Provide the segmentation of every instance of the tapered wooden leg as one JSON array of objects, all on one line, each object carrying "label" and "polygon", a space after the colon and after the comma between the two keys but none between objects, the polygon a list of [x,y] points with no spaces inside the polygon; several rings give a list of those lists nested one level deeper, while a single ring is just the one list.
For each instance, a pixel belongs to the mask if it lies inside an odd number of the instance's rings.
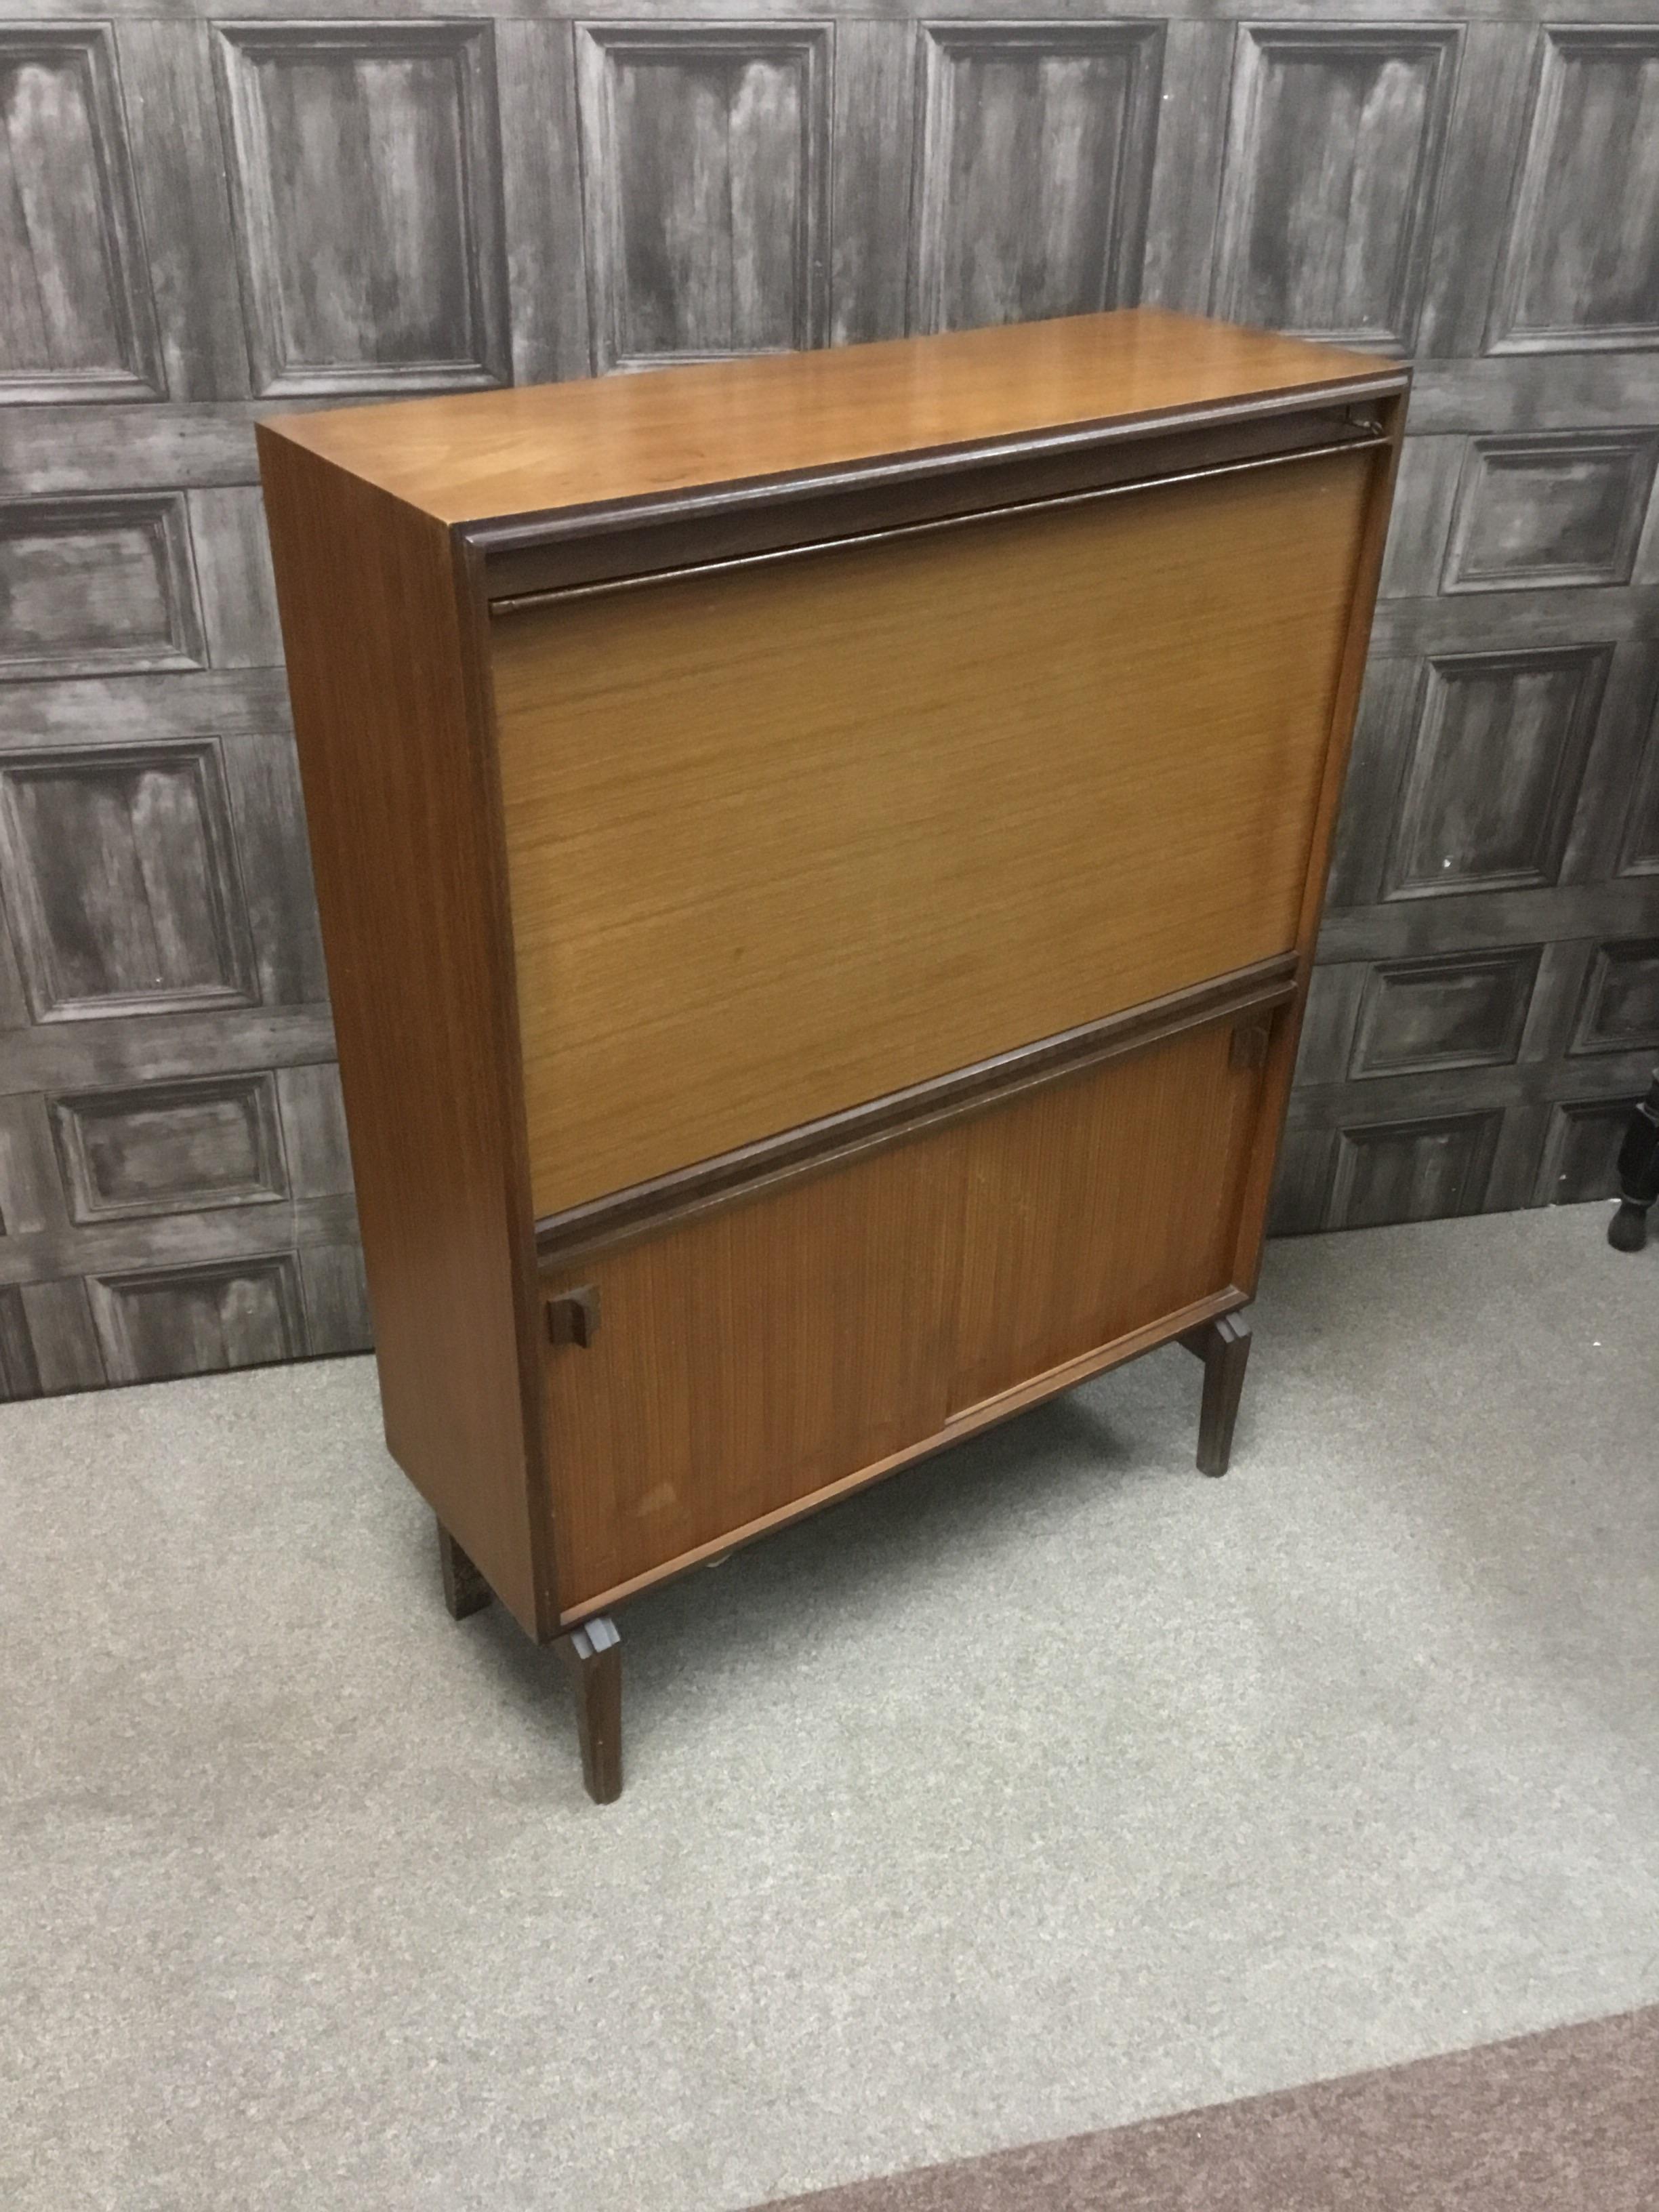
[{"label": "tapered wooden leg", "polygon": [[578,1723],[584,1778],[590,1796],[598,1803],[609,1803],[620,1796],[622,1787],[622,1690],[620,1638],[610,1617],[600,1615],[589,1620],[559,1641],[557,1648],[571,1672],[576,1692]]},{"label": "tapered wooden leg", "polygon": [[489,1587],[467,1554],[440,1522],[437,1529],[441,1570],[445,1602],[453,1620],[462,1620],[489,1605],[492,1595]]},{"label": "tapered wooden leg", "polygon": [[1224,1315],[1182,1334],[1181,1342],[1204,1362],[1205,1371],[1196,1465],[1205,1474],[1218,1477],[1226,1473],[1250,1347],[1251,1334],[1249,1323],[1237,1312]]}]

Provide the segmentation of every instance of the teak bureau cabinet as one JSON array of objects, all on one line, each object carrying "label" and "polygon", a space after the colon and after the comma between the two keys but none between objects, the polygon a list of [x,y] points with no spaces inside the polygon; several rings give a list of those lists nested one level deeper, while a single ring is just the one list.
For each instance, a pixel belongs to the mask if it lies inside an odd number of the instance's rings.
[{"label": "teak bureau cabinet", "polygon": [[495,1595],[574,1662],[587,1786],[601,1799],[620,1788],[619,1601],[1121,1360],[1178,1335],[1205,1359],[1200,1466],[1223,1470],[1249,1339],[1237,1311],[1252,1295],[1384,532],[1407,379],[1395,364],[1155,310],[282,418],[260,428],[261,460],[336,1020],[390,1449],[437,1513],[445,1589],[457,1615]]}]

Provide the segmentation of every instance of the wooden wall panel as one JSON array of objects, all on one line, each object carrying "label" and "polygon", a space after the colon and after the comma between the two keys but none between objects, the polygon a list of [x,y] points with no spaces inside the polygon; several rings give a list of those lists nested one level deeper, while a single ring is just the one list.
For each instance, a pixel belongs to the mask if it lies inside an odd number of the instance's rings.
[{"label": "wooden wall panel", "polygon": [[1617,432],[1559,436],[1471,439],[1451,518],[1442,587],[1446,592],[1512,589],[1524,586],[1628,584],[1631,579],[1653,487],[1659,443],[1650,433]]},{"label": "wooden wall panel", "polygon": [[88,1284],[109,1380],[124,1382],[149,1381],[166,1375],[207,1372],[298,1357],[305,1351],[301,1293],[296,1262],[288,1253],[258,1259],[92,1278]]},{"label": "wooden wall panel", "polygon": [[1659,27],[1552,28],[1543,35],[1523,167],[1511,205],[1506,255],[1495,301],[1489,343],[1492,351],[1599,349],[1659,343],[1659,264],[1653,250],[1659,227]]},{"label": "wooden wall panel", "polygon": [[923,27],[921,52],[919,181],[912,328],[931,332],[1082,313],[1133,304],[1139,299],[1158,104],[1161,25],[937,23]]},{"label": "wooden wall panel", "polygon": [[1587,977],[1579,1016],[1570,1049],[1575,1053],[1650,1049],[1659,1053],[1659,939],[1600,945]]},{"label": "wooden wall panel", "polygon": [[220,753],[210,739],[179,744],[0,756],[0,847],[7,863],[9,919],[35,1020],[61,1020],[248,1002],[254,994],[252,957]]},{"label": "wooden wall panel", "polygon": [[487,24],[222,26],[217,56],[236,209],[256,392],[272,395],[399,392],[490,385],[510,379],[491,31]]},{"label": "wooden wall panel", "polygon": [[109,27],[0,23],[0,403],[143,396],[165,390]]},{"label": "wooden wall panel", "polygon": [[1459,954],[1425,960],[1376,963],[1365,977],[1348,1071],[1353,1078],[1414,1073],[1451,1066],[1505,1066],[1517,1058],[1538,969],[1540,947],[1518,947],[1473,955]]},{"label": "wooden wall panel", "polygon": [[264,1072],[54,1097],[48,1101],[71,1218],[77,1222],[156,1214],[287,1196],[286,1172],[281,1148],[274,1073]]},{"label": "wooden wall panel", "polygon": [[0,678],[9,679],[190,669],[205,665],[206,653],[184,494],[175,492],[0,502]]},{"label": "wooden wall panel", "polygon": [[[243,1346],[348,1348],[367,1331],[331,1079],[329,1019],[264,548],[251,423],[263,407],[636,367],[690,352],[839,342],[1140,297],[1362,341],[1417,360],[1410,432],[1276,1219],[1292,1228],[1466,1202],[1480,1175],[1399,1169],[1446,1152],[1431,1130],[1344,1167],[1341,1130],[1498,1115],[1481,1205],[1534,1203],[1600,1188],[1623,1103],[1644,1089],[1644,958],[1617,950],[1659,940],[1659,33],[1644,8],[1416,0],[1409,9],[1191,0],[1138,15],[969,0],[946,18],[884,5],[848,13],[783,0],[715,10],[683,0],[576,9],[471,0],[453,9],[366,9],[0,1],[0,1390],[86,1388],[107,1379],[105,1278],[291,1253],[289,1304]],[[291,1195],[204,1205],[157,1164],[169,1085],[225,1078],[275,1086]],[[158,1121],[108,1119],[111,1145],[132,1138],[130,1189],[180,1193],[160,1212],[81,1221],[48,1103],[154,1086]],[[204,1309],[192,1296],[148,1303],[152,1355],[197,1359]],[[123,752],[161,748],[142,805]],[[83,833],[108,820],[107,866],[88,877]],[[1481,656],[1565,655],[1502,674]],[[137,962],[161,917],[160,967]],[[42,772],[17,811],[23,757]]]},{"label": "wooden wall panel", "polygon": [[1224,185],[1215,310],[1235,319],[1405,352],[1413,347],[1426,277],[1430,234],[1459,40],[1455,27],[1249,27],[1240,30],[1226,178]]},{"label": "wooden wall panel", "polygon": [[816,27],[736,28],[697,25],[654,31],[589,27],[580,33],[584,170],[595,368],[600,370],[823,344],[827,337],[828,32]]},{"label": "wooden wall panel", "polygon": [[1606,648],[1569,647],[1528,653],[1436,658],[1425,665],[1418,722],[1380,890],[1383,898],[1442,896],[1475,889],[1551,884],[1558,880],[1607,672]]},{"label": "wooden wall panel", "polygon": [[1340,1132],[1328,1226],[1358,1228],[1481,1211],[1496,1152],[1502,1116],[1490,1109],[1398,1122],[1355,1125]]}]

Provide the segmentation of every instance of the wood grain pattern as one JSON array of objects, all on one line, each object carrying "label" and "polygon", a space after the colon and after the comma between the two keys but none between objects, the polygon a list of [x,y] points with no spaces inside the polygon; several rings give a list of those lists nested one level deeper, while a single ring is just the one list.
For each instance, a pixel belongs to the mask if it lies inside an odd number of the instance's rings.
[{"label": "wood grain pattern", "polygon": [[183,669],[204,665],[206,657],[184,495],[145,494],[117,498],[0,502],[0,678],[11,679]]},{"label": "wood grain pattern", "polygon": [[1133,1359],[1218,1315],[1245,1304],[1244,1294],[1235,1287],[1027,1381],[996,1399],[987,1401],[952,1419],[944,1428],[844,1477],[684,1553],[570,1610],[567,1625],[702,1565],[712,1564],[732,1550],[803,1519],[948,1446],[978,1433]]},{"label": "wood grain pattern", "polygon": [[951,1303],[957,1277],[964,1136],[954,1128],[701,1219],[617,1253],[589,1255],[547,1280],[550,1297],[583,1284],[598,1286],[605,1320],[590,1346],[560,1346],[547,1352],[550,1462],[560,1536],[560,1601],[567,1616],[595,1596],[940,1430],[948,1416]]},{"label": "wood grain pattern", "polygon": [[1340,455],[1022,517],[562,603],[497,621],[494,661],[534,1200],[538,1214],[562,1208],[1286,950],[1294,944],[1370,470],[1368,457]]},{"label": "wood grain pattern", "polygon": [[161,396],[166,389],[117,77],[111,25],[0,24],[0,401],[40,402]]},{"label": "wood grain pattern", "polygon": [[594,366],[597,370],[823,344],[827,331],[823,230],[828,188],[827,122],[830,36],[823,24],[793,27],[691,23],[655,27],[586,25],[578,33],[586,193],[594,292]]},{"label": "wood grain pattern", "polygon": [[635,1243],[550,1269],[546,1295],[597,1284],[605,1319],[588,1348],[562,1345],[548,1355],[550,1455],[561,1535],[561,1602],[568,1618],[739,1531],[975,1425],[981,1410],[1051,1372],[1066,1373],[1194,1309],[1227,1302],[1240,1183],[1262,1079],[1230,1066],[1231,1026],[1200,1031]]},{"label": "wood grain pattern", "polygon": [[1242,1188],[1252,1140],[1272,1142],[1255,1110],[1261,1090],[1261,1071],[1233,1066],[1230,1024],[1173,1041],[1099,1074],[1059,1084],[972,1124],[966,1162],[966,1207],[951,1411],[957,1414],[1155,1320],[1226,1289],[1231,1282]]},{"label": "wood grain pattern", "polygon": [[960,329],[1111,309],[1138,297],[1156,131],[1164,26],[1142,23],[934,23],[923,27],[914,286],[915,326],[927,331]]},{"label": "wood grain pattern", "polygon": [[501,248],[501,205],[490,39],[481,24],[380,21],[368,24],[221,24],[216,46],[256,390],[272,394],[436,389],[502,382],[510,373]]},{"label": "wood grain pattern", "polygon": [[1659,335],[1659,270],[1653,257],[1659,214],[1659,30],[1650,24],[1553,27],[1544,33],[1522,164],[1510,208],[1510,228],[1487,337],[1490,350],[1599,349],[1653,343]]},{"label": "wood grain pattern", "polygon": [[281,439],[262,435],[262,458],[336,1017],[390,1449],[502,1601],[532,1633],[551,1632],[551,1522],[540,1498],[539,1363],[530,1355],[532,1252],[519,1121],[510,1088],[516,1059],[490,775],[470,680],[469,593],[446,533]]},{"label": "wood grain pattern", "polygon": [[1077,431],[1089,425],[1180,416],[1253,399],[1285,399],[1376,382],[1375,360],[1158,310],[1142,309],[918,340],[900,340],[812,354],[754,358],[619,379],[433,399],[396,410],[372,407],[285,417],[280,434],[447,523],[604,504],[707,486],[827,471],[860,461]]},{"label": "wood grain pattern", "polygon": [[942,1076],[545,1218],[537,1224],[537,1244],[544,1266],[560,1263],[572,1252],[649,1231],[876,1147],[1009,1099],[1220,1018],[1232,1023],[1236,1065],[1258,1066],[1265,1060],[1274,1012],[1290,1006],[1297,994],[1301,959],[1288,953]]},{"label": "wood grain pattern", "polygon": [[1408,349],[1414,343],[1427,273],[1430,226],[1461,37],[1457,28],[1298,23],[1247,27],[1241,31],[1228,155],[1230,172],[1218,245],[1217,303],[1219,311],[1310,336]]}]

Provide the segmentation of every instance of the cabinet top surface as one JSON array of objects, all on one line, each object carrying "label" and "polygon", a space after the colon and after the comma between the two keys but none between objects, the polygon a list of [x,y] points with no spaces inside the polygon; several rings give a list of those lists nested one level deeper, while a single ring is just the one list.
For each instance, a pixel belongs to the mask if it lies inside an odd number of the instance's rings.
[{"label": "cabinet top surface", "polygon": [[465,524],[692,493],[708,488],[875,465],[896,457],[1038,440],[1106,425],[1207,415],[1237,404],[1339,391],[1343,385],[1404,380],[1395,364],[1368,356],[1148,307],[805,353],[753,356],[640,374],[287,416],[264,427],[447,524]]}]

